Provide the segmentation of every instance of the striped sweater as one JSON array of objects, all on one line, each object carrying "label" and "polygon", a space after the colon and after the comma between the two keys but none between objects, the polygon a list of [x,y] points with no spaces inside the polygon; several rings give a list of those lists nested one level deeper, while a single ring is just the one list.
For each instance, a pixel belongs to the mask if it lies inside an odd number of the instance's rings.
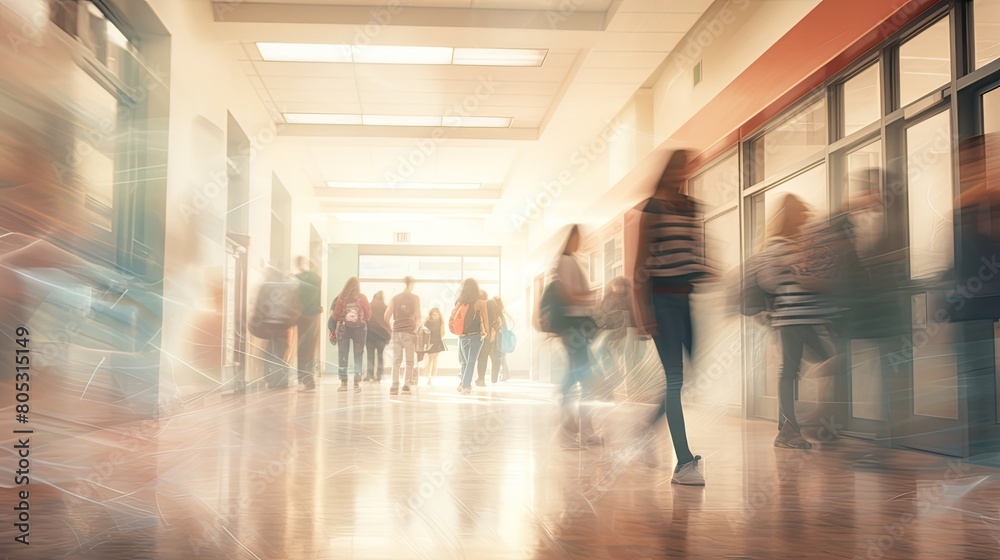
[{"label": "striped sweater", "polygon": [[705,245],[704,220],[692,201],[687,200],[679,203],[652,198],[639,205],[644,214],[645,228],[644,234],[649,244],[643,251],[645,268],[651,277],[653,285],[664,285],[679,286],[692,284],[711,275],[711,271],[705,260]]},{"label": "striped sweater", "polygon": [[805,262],[803,255],[811,252],[803,250],[802,244],[783,237],[776,237],[768,241],[760,255],[753,260],[757,262],[756,276],[759,287],[774,298],[770,318],[772,327],[799,325],[829,324],[839,311],[823,294],[807,290],[800,285],[799,278],[803,275],[810,275],[818,273],[831,263],[816,262],[824,259],[811,259],[815,262]]}]

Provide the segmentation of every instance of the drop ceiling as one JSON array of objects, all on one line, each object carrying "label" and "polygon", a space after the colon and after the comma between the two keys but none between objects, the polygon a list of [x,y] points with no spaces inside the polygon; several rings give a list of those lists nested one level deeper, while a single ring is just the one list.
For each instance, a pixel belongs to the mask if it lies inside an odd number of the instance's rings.
[{"label": "drop ceiling", "polygon": [[[509,212],[566,164],[565,156],[600,132],[656,70],[710,4],[711,0],[400,0],[391,17],[385,22],[386,0],[245,0],[216,4],[216,23],[220,38],[231,42],[234,54],[275,123],[293,161],[311,181],[321,209],[328,212],[401,211],[446,206],[452,211],[482,214]],[[541,67],[508,67],[291,62],[263,61],[257,42],[358,44],[359,39],[372,45],[544,49],[547,53]],[[287,124],[285,113],[380,115],[510,117],[510,127],[498,129]],[[365,189],[332,189],[327,182],[382,182],[402,172],[407,183],[474,183],[483,185],[474,200],[454,200],[454,191],[422,192],[426,197],[404,199]],[[382,205],[371,204],[382,195]]]}]

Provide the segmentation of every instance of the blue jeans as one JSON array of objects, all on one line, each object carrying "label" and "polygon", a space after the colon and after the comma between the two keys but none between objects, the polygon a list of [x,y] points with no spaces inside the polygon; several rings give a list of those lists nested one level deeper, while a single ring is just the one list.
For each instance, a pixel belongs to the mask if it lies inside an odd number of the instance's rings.
[{"label": "blue jeans", "polygon": [[463,335],[459,337],[459,348],[462,365],[462,386],[470,388],[477,364],[480,351],[483,346],[483,342],[482,334],[478,334]]},{"label": "blue jeans", "polygon": [[685,350],[691,355],[693,344],[693,333],[690,309],[689,294],[670,294],[652,293],[652,305],[658,332],[653,338],[666,378],[666,391],[658,409],[649,423],[654,424],[662,417],[666,417],[674,448],[679,465],[694,460],[688,445],[685,422],[681,402],[681,394],[683,386],[683,354]]},{"label": "blue jeans", "polygon": [[590,342],[596,327],[592,319],[585,317],[568,317],[569,327],[559,334],[565,347],[568,358],[568,369],[561,386],[561,401],[563,405],[569,404],[569,395],[575,385],[580,384],[584,398],[589,398],[593,388],[593,374],[590,357]]}]

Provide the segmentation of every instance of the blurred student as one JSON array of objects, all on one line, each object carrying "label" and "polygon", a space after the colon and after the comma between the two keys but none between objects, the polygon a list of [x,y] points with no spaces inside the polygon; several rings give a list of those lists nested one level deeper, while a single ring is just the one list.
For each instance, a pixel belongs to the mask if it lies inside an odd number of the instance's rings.
[{"label": "blurred student", "polygon": [[459,335],[459,349],[461,357],[462,373],[462,378],[458,387],[459,392],[465,394],[471,393],[472,380],[481,349],[483,348],[489,326],[487,320],[488,313],[486,303],[482,298],[478,284],[474,279],[468,278],[464,282],[450,320],[450,328],[453,333]]},{"label": "blurred student", "polygon": [[302,305],[302,312],[297,324],[297,358],[298,380],[300,390],[315,390],[314,376],[318,350],[317,346],[320,323],[320,315],[323,310],[321,299],[321,278],[315,271],[310,260],[300,255],[295,262],[299,272],[296,276],[299,282],[299,295]]},{"label": "blurred student", "polygon": [[805,229],[812,217],[811,209],[794,194],[786,194],[768,224],[768,240],[759,256],[760,264],[756,274],[758,287],[773,298],[770,314],[770,325],[778,331],[781,342],[782,359],[779,368],[779,433],[774,442],[776,448],[812,449],[812,444],[803,437],[795,413],[795,384],[800,372],[804,351],[807,346],[822,361],[831,358],[833,351],[828,326],[838,314],[838,309],[829,302],[829,270],[836,266],[834,252]]},{"label": "blurred student", "polygon": [[[513,351],[513,346],[516,340],[506,340],[514,337],[513,330],[513,319],[506,311],[501,298],[497,295],[494,299],[496,303],[500,318],[500,326],[497,344],[499,359],[499,380],[504,382],[510,379],[509,367],[507,363],[507,354]],[[496,374],[491,381],[495,384],[498,380]]]},{"label": "blurred student", "polygon": [[596,343],[596,355],[604,372],[604,379],[601,384],[600,397],[607,399],[612,399],[616,388],[620,385],[624,377],[624,349],[628,328],[635,327],[631,285],[630,281],[624,277],[617,277],[607,284],[596,318],[597,325],[600,330]]},{"label": "blurred student", "polygon": [[651,198],[638,205],[640,236],[637,246],[635,280],[636,311],[640,330],[652,336],[666,377],[666,391],[657,411],[651,418],[644,438],[647,444],[646,461],[651,467],[659,463],[652,443],[656,426],[661,418],[666,418],[677,460],[672,479],[672,484],[705,485],[702,458],[693,454],[689,448],[681,399],[684,378],[683,353],[693,354],[693,333],[690,300],[695,284],[708,276],[710,271],[705,263],[703,221],[695,202],[680,191],[685,179],[684,171],[688,160],[687,151],[679,150],[672,154]]},{"label": "blurred student", "polygon": [[384,349],[391,339],[390,330],[384,318],[387,309],[383,291],[378,291],[373,296],[370,303],[371,311],[371,318],[368,323],[368,331],[365,344],[365,348],[367,356],[367,368],[364,380],[372,382],[380,382],[384,372]]},{"label": "blurred student", "polygon": [[348,358],[352,345],[354,354],[354,392],[361,392],[362,361],[367,337],[367,323],[371,318],[372,310],[367,298],[360,290],[360,283],[358,277],[351,277],[346,282],[342,290],[335,300],[332,306],[333,317],[338,323],[337,341],[338,347],[339,375],[341,384],[337,392],[346,392],[348,388]]},{"label": "blurred student", "polygon": [[588,406],[581,406],[578,414],[574,414],[571,394],[576,385],[580,385],[584,399],[592,397],[594,383],[589,346],[596,327],[593,317],[594,297],[576,254],[580,247],[581,235],[578,225],[573,225],[564,244],[556,265],[554,280],[557,297],[561,305],[561,323],[557,330],[568,356],[568,368],[560,389],[561,395],[560,400],[563,434],[571,445],[576,444],[591,445],[600,443],[600,438],[594,435]]},{"label": "blurred student", "polygon": [[497,306],[496,298],[490,299],[486,291],[481,289],[479,298],[486,302],[487,314],[484,316],[486,320],[485,326],[486,334],[479,355],[477,364],[478,374],[476,385],[481,387],[486,385],[485,376],[487,361],[491,361],[491,382],[496,383],[500,366],[499,342],[498,337],[501,325],[500,311]]},{"label": "blurred student", "polygon": [[396,395],[399,391],[399,380],[400,372],[405,356],[405,370],[403,374],[403,381],[402,394],[411,394],[409,383],[414,376],[414,366],[418,320],[420,316],[420,304],[419,297],[413,293],[414,279],[408,276],[403,279],[404,287],[403,291],[393,297],[388,305],[384,315],[385,322],[391,326],[391,334],[393,358],[392,375],[392,384],[390,388],[390,395]]},{"label": "blurred student", "polygon": [[439,309],[435,307],[430,310],[424,322],[423,326],[428,329],[430,336],[429,346],[426,350],[427,361],[426,372],[428,385],[432,385],[432,379],[437,372],[438,358],[439,354],[447,349],[443,339],[445,334],[445,325]]}]

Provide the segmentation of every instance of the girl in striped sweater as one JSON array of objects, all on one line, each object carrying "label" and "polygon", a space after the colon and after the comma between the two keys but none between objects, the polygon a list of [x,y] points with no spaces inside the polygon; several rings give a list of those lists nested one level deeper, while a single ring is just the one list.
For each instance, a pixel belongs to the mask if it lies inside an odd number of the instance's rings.
[{"label": "girl in striped sweater", "polygon": [[634,280],[637,314],[641,331],[652,336],[666,377],[666,391],[658,410],[650,420],[645,436],[647,463],[654,467],[658,462],[652,442],[654,428],[661,418],[666,417],[677,461],[672,480],[676,484],[705,485],[701,457],[692,454],[688,446],[685,422],[681,404],[681,392],[683,384],[683,353],[692,354],[693,338],[690,299],[695,284],[711,276],[704,255],[704,226],[702,217],[695,202],[680,192],[688,159],[686,151],[680,150],[672,154],[652,197],[636,207],[640,214],[640,237],[635,263]]},{"label": "girl in striped sweater", "polygon": [[761,290],[773,297],[769,324],[779,331],[783,358],[779,368],[779,433],[774,443],[775,447],[805,449],[811,449],[812,445],[801,434],[794,412],[794,384],[800,372],[804,349],[808,346],[823,362],[833,356],[832,340],[828,328],[838,314],[838,308],[829,300],[837,278],[837,252],[839,246],[828,233],[829,229],[825,222],[810,222],[812,214],[808,206],[794,194],[786,194],[768,225],[768,240],[758,258],[757,282]]}]

